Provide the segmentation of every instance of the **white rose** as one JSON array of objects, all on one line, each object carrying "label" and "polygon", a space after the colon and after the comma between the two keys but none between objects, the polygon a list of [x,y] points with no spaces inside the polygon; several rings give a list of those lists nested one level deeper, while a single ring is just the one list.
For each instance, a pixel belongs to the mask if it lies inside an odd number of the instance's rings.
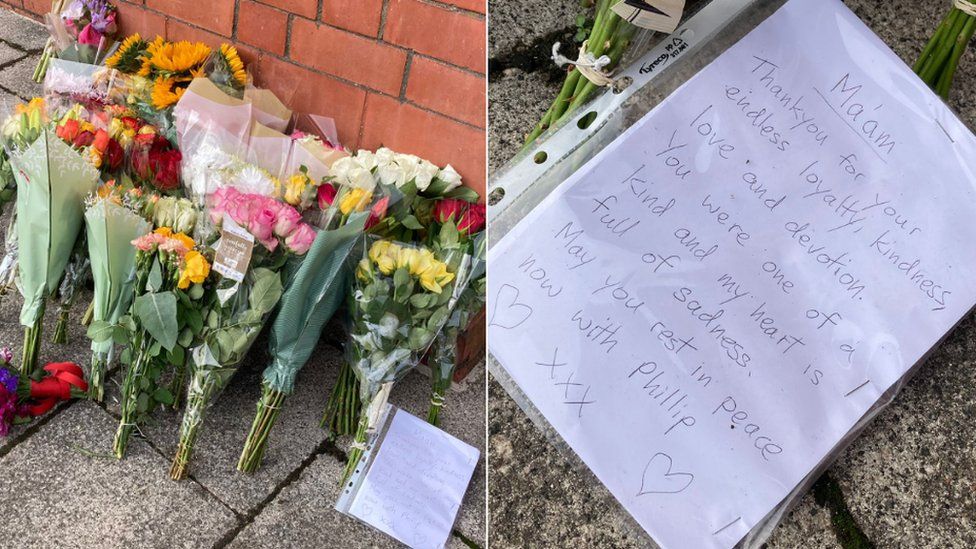
[{"label": "white rose", "polygon": [[424,160],[418,166],[414,178],[415,183],[419,191],[423,191],[427,189],[433,180],[438,174],[439,168],[431,162]]},{"label": "white rose", "polygon": [[343,157],[334,162],[329,172],[338,180],[340,184],[344,184],[348,179],[348,175],[351,170],[359,167],[356,161],[351,158],[353,157]]},{"label": "white rose", "polygon": [[395,162],[384,165],[380,165],[377,172],[383,184],[388,185],[393,185],[399,188],[406,184],[409,180],[408,175],[401,165]]},{"label": "white rose", "polygon": [[462,185],[461,177],[452,166],[449,164],[437,174],[437,179],[443,182],[446,186],[444,190],[445,193],[450,191]]},{"label": "white rose", "polygon": [[375,186],[375,180],[371,171],[361,167],[355,167],[348,172],[346,181],[349,186],[363,189],[372,192]]},{"label": "white rose", "polygon": [[355,158],[359,165],[367,170],[371,170],[377,166],[377,160],[376,156],[373,152],[366,150],[359,150],[356,155]]},{"label": "white rose", "polygon": [[395,153],[389,148],[384,147],[377,150],[374,155],[375,161],[378,166],[383,166],[389,164],[394,161]]}]

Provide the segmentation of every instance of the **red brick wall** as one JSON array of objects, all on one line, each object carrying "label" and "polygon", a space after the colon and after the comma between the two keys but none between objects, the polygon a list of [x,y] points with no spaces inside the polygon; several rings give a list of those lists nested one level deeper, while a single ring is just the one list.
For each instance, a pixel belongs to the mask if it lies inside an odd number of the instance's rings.
[{"label": "red brick wall", "polygon": [[[451,163],[470,186],[484,194],[486,131],[486,0],[117,0],[124,33],[140,32],[145,36],[163,35],[170,40],[200,40],[214,45],[225,41],[236,44],[259,86],[271,88],[294,110],[335,117],[343,144],[352,149],[387,146],[401,152],[412,153],[441,165]],[[51,0],[0,0],[0,4],[34,17],[50,10]]]}]

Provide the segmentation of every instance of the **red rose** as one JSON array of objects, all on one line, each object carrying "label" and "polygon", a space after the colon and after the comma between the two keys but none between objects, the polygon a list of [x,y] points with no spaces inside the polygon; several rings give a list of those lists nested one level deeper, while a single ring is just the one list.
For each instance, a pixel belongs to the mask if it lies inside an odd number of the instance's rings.
[{"label": "red rose", "polygon": [[317,193],[319,208],[325,210],[332,205],[337,194],[337,190],[331,183],[325,183],[318,187]]},{"label": "red rose", "polygon": [[365,225],[364,230],[368,230],[380,222],[386,215],[387,209],[389,204],[390,198],[389,196],[384,196],[381,200],[377,201],[371,209],[370,214]]},{"label": "red rose", "polygon": [[149,154],[149,163],[152,169],[155,173],[155,177],[149,182],[162,191],[170,191],[178,188],[180,181],[180,168],[182,157],[181,152],[177,150],[168,150],[166,151],[151,151]]},{"label": "red rose", "polygon": [[109,142],[111,139],[109,135],[105,130],[100,129],[95,133],[92,145],[95,149],[101,153],[105,153],[108,147]]},{"label": "red rose", "polygon": [[62,125],[58,126],[56,130],[56,135],[66,142],[71,143],[77,138],[80,130],[80,125],[78,120],[70,119],[65,121]]},{"label": "red rose", "polygon": [[458,230],[463,233],[472,234],[479,232],[484,228],[486,219],[486,209],[484,204],[472,204],[462,216],[457,225]]},{"label": "red rose", "polygon": [[107,171],[115,172],[121,168],[124,158],[124,150],[117,140],[111,139],[108,144],[103,162],[103,166],[109,170]]},{"label": "red rose", "polygon": [[88,146],[92,144],[94,140],[95,136],[92,132],[87,130],[78,134],[73,141],[72,145],[79,148]]},{"label": "red rose", "polygon": [[457,222],[461,217],[469,203],[459,199],[442,199],[435,204],[434,211],[434,219],[441,223],[446,223],[449,221]]}]

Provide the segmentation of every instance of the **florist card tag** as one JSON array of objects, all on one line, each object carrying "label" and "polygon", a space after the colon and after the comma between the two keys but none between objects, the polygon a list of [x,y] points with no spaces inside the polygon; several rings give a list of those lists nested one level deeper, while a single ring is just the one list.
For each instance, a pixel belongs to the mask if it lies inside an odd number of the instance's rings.
[{"label": "florist card tag", "polygon": [[220,239],[216,247],[213,268],[224,277],[229,278],[237,282],[243,282],[254,246],[254,236],[235,223],[230,217],[225,215],[222,222]]},{"label": "florist card tag", "polygon": [[445,547],[480,456],[479,451],[436,427],[402,410],[388,405],[385,413],[386,429],[360,460],[360,466],[349,482],[353,487],[344,490],[336,505],[337,510],[360,520],[413,548],[432,549]]},{"label": "florist card tag", "polygon": [[685,0],[620,0],[610,8],[623,19],[636,26],[647,29],[668,33],[672,33],[678,27],[685,5]]},{"label": "florist card tag", "polygon": [[567,179],[490,250],[488,308],[489,349],[515,386],[661,547],[729,548],[757,531],[813,472],[829,463],[870,410],[885,402],[906,376],[976,302],[976,191],[976,137],[911,71],[838,0],[792,0],[671,95]]}]

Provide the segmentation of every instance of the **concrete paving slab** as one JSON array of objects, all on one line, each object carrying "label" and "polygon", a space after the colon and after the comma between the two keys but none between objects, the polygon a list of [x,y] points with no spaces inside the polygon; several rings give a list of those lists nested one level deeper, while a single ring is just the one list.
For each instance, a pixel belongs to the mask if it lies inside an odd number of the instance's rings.
[{"label": "concrete paving slab", "polygon": [[4,9],[0,11],[0,39],[17,48],[26,51],[39,53],[44,46],[49,36],[44,27],[35,21],[11,11]]},{"label": "concrete paving slab", "polygon": [[571,28],[575,33],[576,17],[579,12],[580,0],[556,0],[544,2],[526,2],[525,1],[498,1],[489,3],[490,14],[489,35],[489,58],[495,58],[509,54],[514,50],[531,46],[536,37],[544,35],[558,35]]},{"label": "concrete paving slab", "polygon": [[0,460],[0,490],[4,494],[0,506],[4,519],[0,524],[0,538],[15,541],[18,546],[81,548],[181,547],[192,548],[211,545],[238,522],[234,514],[194,483],[173,483],[166,477],[166,461],[146,443],[135,441],[126,460],[118,461],[102,452],[110,444],[115,421],[99,407],[89,402],[76,402]]},{"label": "concrete paving slab", "polygon": [[275,499],[249,524],[239,533],[227,547],[231,549],[249,549],[255,547],[269,547],[302,549],[314,547],[341,547],[350,549],[400,546],[384,534],[335,511],[333,507],[340,490],[338,481],[345,466],[341,461],[330,455],[321,455],[303,471],[300,477],[282,490]]},{"label": "concrete paving slab", "polygon": [[24,100],[43,94],[42,86],[32,80],[37,61],[36,57],[31,56],[3,68],[0,72],[0,87],[15,94]]},{"label": "concrete paving slab", "polygon": [[27,56],[28,54],[0,41],[0,66],[6,65],[16,60]]}]

